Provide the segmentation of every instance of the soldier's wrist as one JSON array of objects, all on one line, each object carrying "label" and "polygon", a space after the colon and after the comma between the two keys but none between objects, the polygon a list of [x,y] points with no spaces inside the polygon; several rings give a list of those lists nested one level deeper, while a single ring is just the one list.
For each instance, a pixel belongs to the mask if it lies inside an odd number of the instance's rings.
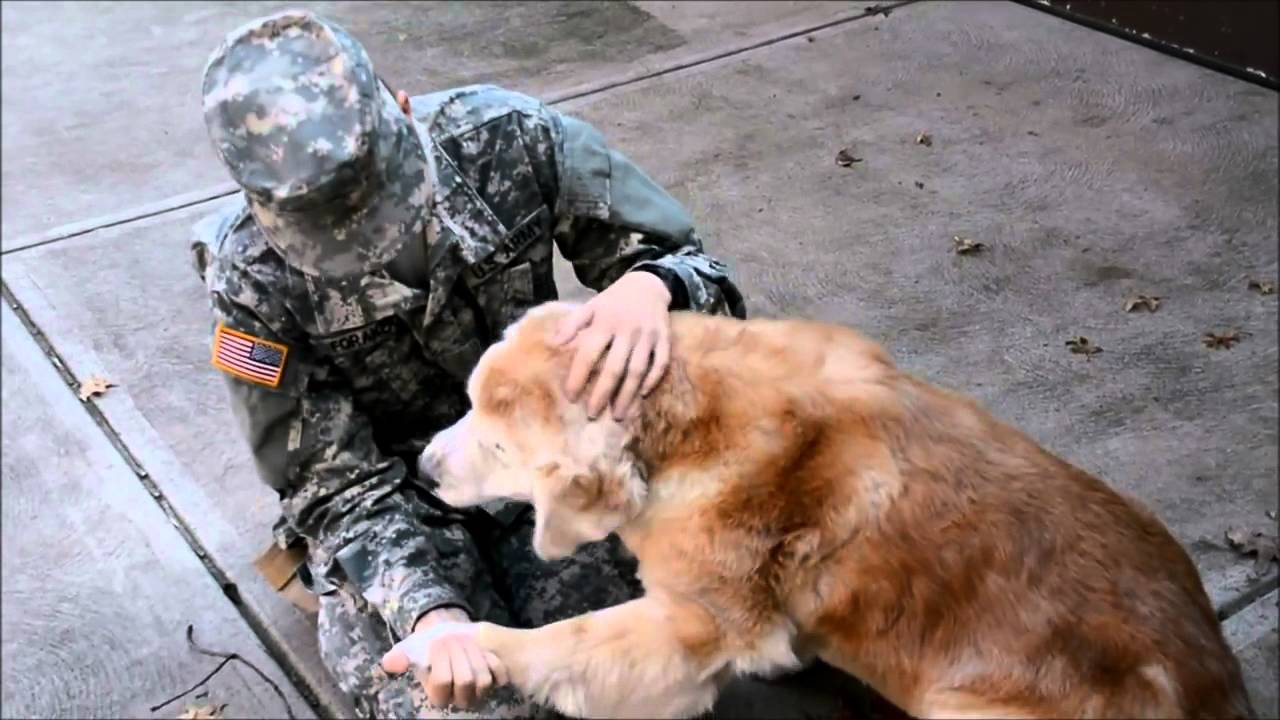
[{"label": "soldier's wrist", "polygon": [[469,622],[471,618],[465,609],[457,606],[441,606],[430,610],[420,615],[413,625],[413,631],[416,632],[430,627],[441,622]]},{"label": "soldier's wrist", "polygon": [[646,273],[655,277],[661,281],[667,292],[667,301],[668,309],[674,311],[687,309],[689,305],[687,291],[683,282],[677,274],[669,269],[655,264],[645,264],[633,269],[632,272]]},{"label": "soldier's wrist", "polygon": [[651,288],[656,297],[661,298],[661,302],[669,308],[674,298],[671,286],[672,280],[672,274],[664,269],[653,266],[643,266],[631,270],[632,274],[638,277],[647,277],[653,280],[647,287]]}]

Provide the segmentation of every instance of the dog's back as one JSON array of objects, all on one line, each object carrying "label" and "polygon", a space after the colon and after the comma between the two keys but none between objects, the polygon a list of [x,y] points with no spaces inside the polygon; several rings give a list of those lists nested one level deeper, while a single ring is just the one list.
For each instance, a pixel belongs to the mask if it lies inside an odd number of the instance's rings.
[{"label": "dog's back", "polygon": [[992,416],[966,397],[931,386],[896,369],[879,346],[847,328],[808,322],[769,320],[741,322],[691,315],[676,317],[676,345],[689,383],[714,409],[714,426],[729,446],[738,432],[732,474],[712,502],[701,505],[698,519],[756,533],[760,542],[743,544],[741,553],[768,547],[775,588],[800,632],[824,660],[866,680],[887,697],[917,716],[1185,716],[1246,717],[1252,715],[1237,661],[1227,645],[1194,564],[1155,516]]}]

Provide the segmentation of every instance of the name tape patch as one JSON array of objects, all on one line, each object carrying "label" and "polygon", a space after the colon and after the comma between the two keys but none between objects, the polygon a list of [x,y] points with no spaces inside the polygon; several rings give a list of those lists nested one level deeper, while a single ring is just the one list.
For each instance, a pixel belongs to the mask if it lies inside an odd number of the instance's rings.
[{"label": "name tape patch", "polygon": [[249,334],[230,329],[220,323],[215,331],[211,361],[214,367],[242,379],[274,388],[278,386],[282,378],[288,351],[287,346],[265,340]]},{"label": "name tape patch", "polygon": [[344,353],[360,349],[369,344],[394,334],[398,328],[398,319],[394,314],[363,327],[341,333],[324,341],[331,352],[338,353]]}]

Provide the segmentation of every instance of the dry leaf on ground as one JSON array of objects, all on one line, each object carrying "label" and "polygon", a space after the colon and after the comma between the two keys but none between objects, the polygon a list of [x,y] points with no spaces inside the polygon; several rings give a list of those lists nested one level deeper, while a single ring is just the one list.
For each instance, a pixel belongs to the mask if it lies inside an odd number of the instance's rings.
[{"label": "dry leaf on ground", "polygon": [[1228,349],[1244,338],[1252,335],[1245,331],[1230,330],[1222,334],[1212,333],[1205,333],[1202,339],[1203,344],[1210,349],[1226,348]]},{"label": "dry leaf on ground", "polygon": [[1161,299],[1159,296],[1149,296],[1141,294],[1126,300],[1124,308],[1126,312],[1131,312],[1140,307],[1144,307],[1150,312],[1154,312],[1158,309]]},{"label": "dry leaf on ground", "polygon": [[1065,342],[1071,353],[1076,354],[1084,354],[1088,360],[1093,355],[1103,351],[1101,347],[1091,343],[1085,336],[1078,336]]},{"label": "dry leaf on ground", "polygon": [[1275,284],[1273,283],[1252,278],[1248,279],[1248,288],[1256,291],[1262,295],[1270,295],[1275,293]]},{"label": "dry leaf on ground", "polygon": [[835,159],[836,164],[842,167],[848,167],[855,163],[862,162],[862,158],[853,156],[848,148],[843,148],[837,152]]},{"label": "dry leaf on ground", "polygon": [[981,242],[958,236],[953,236],[953,241],[955,248],[955,252],[962,255],[980,252],[986,248],[985,244]]},{"label": "dry leaf on ground", "polygon": [[1230,547],[1242,555],[1256,555],[1253,570],[1256,576],[1265,574],[1268,564],[1280,557],[1277,536],[1259,531],[1250,531],[1243,528],[1233,527],[1224,532],[1225,539]]},{"label": "dry leaf on ground", "polygon": [[193,706],[195,705],[188,705],[182,715],[177,716],[178,720],[218,720],[222,718],[222,714],[227,705],[225,703],[219,706],[207,705]]},{"label": "dry leaf on ground", "polygon": [[81,383],[79,390],[79,397],[82,402],[87,400],[92,396],[105,393],[107,389],[116,385],[100,375],[90,375],[85,381]]},{"label": "dry leaf on ground", "polygon": [[929,147],[931,147],[933,143],[931,136],[925,132],[919,132],[915,139],[915,143]]}]

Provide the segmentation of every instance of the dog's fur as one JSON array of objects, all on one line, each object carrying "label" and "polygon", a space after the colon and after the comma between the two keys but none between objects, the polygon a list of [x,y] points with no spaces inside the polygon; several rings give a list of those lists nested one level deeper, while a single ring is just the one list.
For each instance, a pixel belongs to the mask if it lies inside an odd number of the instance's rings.
[{"label": "dog's fur", "polygon": [[805,321],[737,320],[691,313],[672,314],[673,361],[662,382],[629,420],[589,419],[579,404],[569,403],[561,387],[572,351],[549,343],[569,305],[555,302],[534,309],[485,354],[468,382],[473,411],[434,439],[419,461],[439,482],[439,497],[461,507],[503,496],[531,501],[536,510],[535,551],[550,560],[616,531],[637,558],[646,593],[641,599],[532,630],[478,623],[461,628],[503,660],[519,690],[570,715],[671,717],[702,713],[732,673],[776,674],[817,657],[855,676],[915,717],[1246,717],[1252,714],[1237,661],[1226,643],[1193,562],[1157,518],[1092,476],[1048,452],[965,397],[935,387],[896,368],[880,346],[848,328]]}]

